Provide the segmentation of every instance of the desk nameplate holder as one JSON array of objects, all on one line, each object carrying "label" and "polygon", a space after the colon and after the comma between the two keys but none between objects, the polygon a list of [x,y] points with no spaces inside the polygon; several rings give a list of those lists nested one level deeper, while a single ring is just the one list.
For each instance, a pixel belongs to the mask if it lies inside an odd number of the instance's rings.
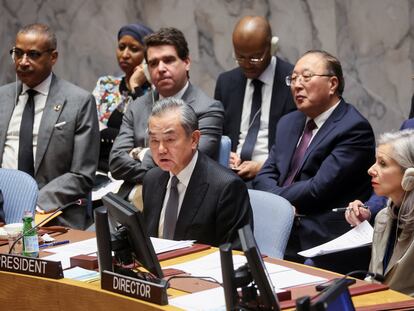
[{"label": "desk nameplate holder", "polygon": [[126,276],[105,270],[101,274],[101,288],[112,292],[150,302],[160,305],[167,305],[168,303],[167,289],[166,282],[162,280],[161,284]]},{"label": "desk nameplate holder", "polygon": [[41,259],[9,254],[0,254],[0,271],[12,272],[16,273],[29,275],[47,278],[54,279],[60,279],[64,277],[61,262],[50,261]]}]

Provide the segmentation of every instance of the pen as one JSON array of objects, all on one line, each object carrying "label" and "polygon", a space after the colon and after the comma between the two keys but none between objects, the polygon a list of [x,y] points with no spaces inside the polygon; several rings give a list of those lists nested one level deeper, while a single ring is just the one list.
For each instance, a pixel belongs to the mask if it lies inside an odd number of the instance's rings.
[{"label": "pen", "polygon": [[[349,207],[344,207],[340,208],[336,208],[332,209],[332,212],[344,212],[349,209],[347,208]],[[370,207],[366,205],[361,205],[358,207],[361,207],[367,209]]]},{"label": "pen", "polygon": [[39,245],[39,248],[43,248],[55,246],[69,243],[71,241],[67,240],[62,240],[64,241],[58,241],[50,243],[47,243]]}]

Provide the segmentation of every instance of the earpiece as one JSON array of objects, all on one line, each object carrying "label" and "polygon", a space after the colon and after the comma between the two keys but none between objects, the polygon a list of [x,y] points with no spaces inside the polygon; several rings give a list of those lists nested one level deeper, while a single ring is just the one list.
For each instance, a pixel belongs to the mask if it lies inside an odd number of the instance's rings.
[{"label": "earpiece", "polygon": [[11,54],[11,57],[14,64],[15,61],[15,54],[14,50]]},{"label": "earpiece", "polygon": [[145,59],[143,59],[142,63],[144,74],[148,82],[148,83],[152,84],[151,79],[150,72],[149,74],[148,66]]},{"label": "earpiece", "polygon": [[278,37],[274,36],[271,39],[271,45],[270,54],[273,55],[274,55],[277,50],[278,46],[277,46],[279,39]]},{"label": "earpiece", "polygon": [[402,188],[406,191],[410,191],[414,189],[414,168],[412,167],[410,167],[405,170],[401,183]]}]

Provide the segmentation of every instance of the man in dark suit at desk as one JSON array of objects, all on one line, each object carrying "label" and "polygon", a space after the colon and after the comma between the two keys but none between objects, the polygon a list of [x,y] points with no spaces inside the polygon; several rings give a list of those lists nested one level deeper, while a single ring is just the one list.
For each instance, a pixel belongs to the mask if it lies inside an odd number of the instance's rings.
[{"label": "man in dark suit at desk", "polygon": [[120,131],[114,143],[110,156],[110,169],[112,176],[125,181],[119,193],[123,197],[128,196],[132,201],[135,190],[130,194],[131,189],[137,184],[141,184],[146,171],[155,166],[148,148],[146,127],[153,103],[160,98],[170,97],[181,98],[193,108],[197,116],[202,136],[200,142],[200,150],[212,158],[217,156],[222,131],[224,111],[221,103],[209,97],[201,90],[189,81],[190,60],[188,46],[183,33],[176,28],[162,28],[157,32],[145,37],[145,58],[148,64],[148,70],[153,84],[156,90],[136,99],[129,107],[124,116]]},{"label": "man in dark suit at desk", "polygon": [[149,143],[153,158],[158,166],[148,171],[144,178],[143,188],[144,215],[149,234],[153,236],[179,240],[196,240],[200,243],[216,246],[228,242],[233,242],[234,246],[238,247],[238,237],[237,230],[247,224],[252,224],[252,212],[246,187],[243,181],[235,174],[208,157],[202,151],[197,151],[200,135],[197,118],[193,109],[180,99],[167,98],[157,102],[153,108],[148,124]]},{"label": "man in dark suit at desk", "polygon": [[[52,71],[58,57],[56,37],[49,27],[43,24],[34,24],[23,27],[17,34],[15,45],[11,51],[19,81],[0,87],[0,166],[4,168],[18,169],[26,172],[35,178],[40,190],[37,204],[40,211],[50,212],[77,199],[87,197],[92,188],[98,161],[99,145],[99,134],[95,100],[91,94],[68,82],[58,78]],[[85,228],[87,215],[86,208],[77,207],[63,211],[63,215],[59,216],[61,224],[78,228]]]},{"label": "man in dark suit at desk", "polygon": [[274,141],[276,126],[281,116],[295,109],[290,90],[285,83],[285,77],[291,73],[294,66],[273,55],[272,51],[277,44],[271,40],[278,40],[272,37],[271,28],[268,22],[264,17],[256,16],[246,16],[239,21],[235,27],[233,34],[233,42],[235,57],[239,67],[224,73],[218,77],[214,97],[222,102],[225,110],[224,134],[230,137],[232,143],[230,163],[230,167],[237,167],[239,176],[246,180],[254,178],[266,159]]},{"label": "man in dark suit at desk", "polygon": [[285,258],[299,261],[304,260],[295,253],[328,241],[349,230],[349,226],[341,213],[332,213],[332,208],[347,206],[349,201],[356,197],[368,199],[372,191],[367,170],[375,160],[375,141],[372,129],[368,121],[351,105],[345,102],[342,96],[344,81],[341,65],[335,57],[324,51],[309,51],[298,60],[291,76],[286,79],[291,88],[298,110],[290,113],[281,118],[277,126],[276,139],[268,158],[254,181],[254,188],[275,193],[289,200],[296,210],[297,216],[288,245]]}]

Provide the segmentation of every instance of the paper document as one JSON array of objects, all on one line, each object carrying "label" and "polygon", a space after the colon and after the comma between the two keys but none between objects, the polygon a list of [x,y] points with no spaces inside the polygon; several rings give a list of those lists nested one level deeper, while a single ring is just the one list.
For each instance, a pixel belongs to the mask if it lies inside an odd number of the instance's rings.
[{"label": "paper document", "polygon": [[[171,266],[165,268],[172,268],[180,270],[190,274],[194,276],[200,276],[211,277],[221,283],[222,281],[222,276],[220,255],[219,251],[211,254],[204,256],[198,259],[192,260],[184,263]],[[275,264],[265,262],[265,266],[269,274],[290,270],[290,268]],[[247,262],[246,257],[241,255],[232,255],[234,270],[235,270]]]},{"label": "paper document", "polygon": [[154,250],[156,254],[160,254],[165,252],[172,251],[176,250],[193,246],[195,240],[189,240],[179,241],[164,239],[151,237],[150,239],[154,248]]},{"label": "paper document", "polygon": [[73,267],[75,268],[68,269],[64,271],[63,271],[65,279],[66,278],[88,282],[88,281],[93,280],[100,277],[100,276],[99,272],[91,270],[89,270],[79,267]]},{"label": "paper document", "polygon": [[310,258],[321,255],[332,253],[368,245],[372,244],[373,234],[373,229],[368,221],[364,221],[364,222],[342,235],[335,239],[328,242],[304,251],[298,252],[299,255]]},{"label": "paper document", "polygon": [[292,269],[290,270],[284,271],[277,273],[269,273],[270,278],[275,288],[280,290],[281,289],[312,284],[321,283],[327,281],[327,279],[309,274],[301,272]]},{"label": "paper document", "polygon": [[187,295],[185,295],[175,298],[169,300],[169,305],[170,305],[187,310],[206,310],[213,311],[221,310],[225,311],[226,309],[224,293],[222,286],[217,288],[215,288]]}]

